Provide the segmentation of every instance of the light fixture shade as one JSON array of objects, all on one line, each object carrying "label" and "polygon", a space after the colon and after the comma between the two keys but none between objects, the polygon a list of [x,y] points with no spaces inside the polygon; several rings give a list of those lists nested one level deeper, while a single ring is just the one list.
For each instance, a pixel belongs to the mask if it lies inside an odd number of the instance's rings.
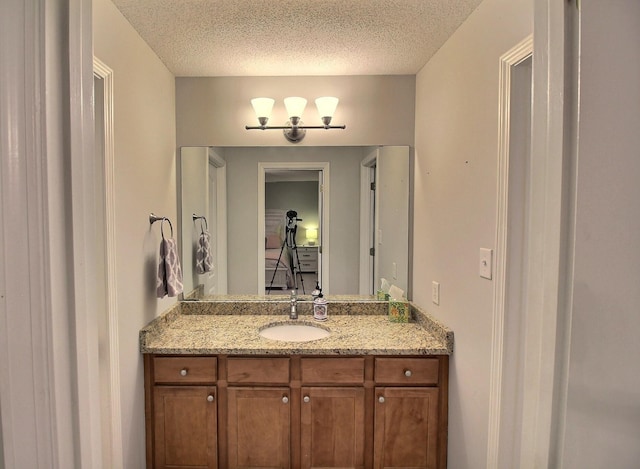
[{"label": "light fixture shade", "polygon": [[318,237],[318,230],[315,228],[307,228],[306,231],[306,237],[308,241],[309,244],[314,245]]},{"label": "light fixture shade", "polygon": [[335,97],[318,97],[315,101],[319,114],[321,118],[326,117],[332,118],[338,105],[339,99]]},{"label": "light fixture shade", "polygon": [[259,97],[251,100],[251,103],[258,119],[263,118],[269,119],[275,102],[272,98]]},{"label": "light fixture shade", "polygon": [[307,100],[301,97],[286,97],[284,101],[287,112],[289,118],[296,117],[301,118],[304,110],[306,106]]}]

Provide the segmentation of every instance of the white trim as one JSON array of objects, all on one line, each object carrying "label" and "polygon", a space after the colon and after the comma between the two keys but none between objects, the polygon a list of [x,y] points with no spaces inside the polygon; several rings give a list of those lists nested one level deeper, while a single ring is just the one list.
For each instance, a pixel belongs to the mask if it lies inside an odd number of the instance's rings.
[{"label": "white trim", "polygon": [[93,272],[95,267],[94,248],[94,207],[95,197],[93,185],[95,166],[93,107],[93,76],[92,15],[91,0],[70,0],[69,5],[69,133],[70,178],[72,226],[73,306],[72,317],[75,366],[75,383],[77,395],[78,445],[76,449],[79,459],[77,463],[79,467],[100,467],[102,458],[100,430],[100,400],[95,397],[99,395],[98,325],[93,306],[95,283]]},{"label": "white trim", "polygon": [[207,151],[209,163],[213,166],[217,168],[220,168],[226,166],[226,162],[222,157],[218,155],[212,147],[208,147]]},{"label": "white trim", "polygon": [[217,258],[218,274],[216,277],[218,284],[217,292],[220,294],[227,294],[228,290],[227,265],[228,267],[227,240],[227,190],[226,186],[227,178],[226,174],[227,170],[226,166],[221,166],[216,169],[217,210],[217,218],[216,222],[217,226]]},{"label": "white trim", "polygon": [[[46,99],[46,60],[45,35],[41,28],[47,15],[44,1],[27,2],[11,0],[3,3],[0,19],[0,106],[0,191],[0,357],[0,410],[3,459],[0,464],[7,467],[52,468],[60,466],[59,440],[63,438],[58,434],[55,380],[66,378],[64,363],[56,363],[54,357],[55,339],[52,335],[52,288],[47,276],[51,269],[50,256],[48,190]],[[55,46],[50,54],[58,56]],[[63,270],[65,266],[53,266]]]},{"label": "white trim", "polygon": [[330,230],[330,217],[328,216],[330,208],[330,162],[258,162],[258,224],[257,228],[258,242],[258,264],[257,268],[258,286],[258,293],[262,295],[265,290],[265,248],[264,244],[265,234],[265,171],[271,169],[316,170],[323,172],[323,210],[321,224],[321,246],[322,250],[321,265],[321,284],[324,292],[330,293],[329,276]]},{"label": "white trim", "polygon": [[567,203],[563,191],[568,174],[564,171],[565,159],[565,76],[567,19],[575,5],[571,2],[558,2],[554,0],[534,0],[533,104],[532,132],[531,189],[529,194],[532,208],[528,223],[530,227],[530,258],[526,288],[529,293],[525,301],[525,347],[524,388],[520,469],[536,469],[552,467],[554,446],[558,436],[554,413],[556,384],[564,381],[555,368],[561,354],[557,342],[558,334],[565,315],[563,292],[560,287],[565,268],[561,254],[563,234],[567,226],[561,215]]},{"label": "white trim", "polygon": [[114,85],[113,70],[94,56],[93,63],[94,75],[102,79],[104,88],[103,98],[104,106],[104,159],[103,163],[104,193],[105,261],[106,273],[106,299],[109,345],[108,349],[109,361],[109,387],[107,391],[110,401],[110,433],[109,437],[110,449],[109,462],[114,469],[123,467],[122,431],[120,389],[119,344],[118,311],[116,246],[115,183],[114,97]]},{"label": "white trim", "polygon": [[530,35],[500,58],[499,85],[499,134],[497,190],[497,223],[495,249],[495,276],[493,296],[492,342],[489,401],[487,465],[487,469],[498,468],[500,449],[500,433],[504,360],[506,280],[508,217],[510,119],[511,76],[512,68],[531,56],[533,51],[533,37]]},{"label": "white trim", "polygon": [[379,148],[375,148],[361,161],[360,170],[360,236],[359,289],[359,295],[371,295],[371,281],[373,274],[372,270],[373,268],[371,260],[370,251],[371,246],[369,235],[371,219],[370,200],[371,199],[370,176],[371,169],[376,163],[379,152]]},{"label": "white trim", "polygon": [[209,146],[208,151],[209,164],[216,168],[216,245],[216,251],[217,255],[216,264],[217,268],[216,277],[216,294],[227,294],[228,289],[227,268],[228,264],[227,243],[227,190],[226,185],[227,181],[226,170],[226,160],[216,153],[215,149]]}]

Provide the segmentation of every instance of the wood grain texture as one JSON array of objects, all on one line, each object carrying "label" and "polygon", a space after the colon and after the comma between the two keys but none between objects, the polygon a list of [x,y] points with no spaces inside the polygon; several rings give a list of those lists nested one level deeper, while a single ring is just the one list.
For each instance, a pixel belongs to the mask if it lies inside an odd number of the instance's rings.
[{"label": "wood grain texture", "polygon": [[[228,387],[227,392],[227,426],[228,444],[227,451],[229,468],[271,468],[278,469],[290,467],[290,394],[289,388]],[[287,398],[285,403],[282,398]]]},{"label": "wood grain texture", "polygon": [[376,407],[374,437],[374,469],[408,468],[419,469],[441,469],[438,465],[438,402],[439,392],[438,388],[418,387],[388,387],[384,388],[376,388]]},{"label": "wood grain texture", "polygon": [[[217,357],[192,357],[184,356],[182,357],[154,357],[154,373],[155,383],[176,384],[196,384],[215,383],[217,375]],[[182,374],[183,370],[186,374]]]},{"label": "wood grain texture", "polygon": [[375,381],[380,384],[415,385],[434,385],[438,384],[439,362],[438,358],[408,358],[400,357],[398,358],[376,358],[375,363]]},{"label": "wood grain texture", "polygon": [[281,358],[241,358],[229,357],[227,365],[227,382],[235,384],[288,384],[290,379],[289,366],[289,358],[279,357]]},{"label": "wood grain texture", "polygon": [[303,384],[360,384],[364,382],[364,357],[344,358],[307,358],[303,357],[301,360],[301,378]]},{"label": "wood grain texture", "polygon": [[301,419],[301,465],[302,469],[321,468],[364,468],[365,429],[365,392],[363,387],[302,387]]},{"label": "wood grain texture", "polygon": [[[158,469],[184,467],[193,467],[211,469],[217,468],[217,406],[215,401],[216,387],[200,386],[156,386],[154,390],[154,432],[155,436],[154,457],[155,461],[153,467]],[[213,400],[209,402],[208,397],[213,395]]]}]

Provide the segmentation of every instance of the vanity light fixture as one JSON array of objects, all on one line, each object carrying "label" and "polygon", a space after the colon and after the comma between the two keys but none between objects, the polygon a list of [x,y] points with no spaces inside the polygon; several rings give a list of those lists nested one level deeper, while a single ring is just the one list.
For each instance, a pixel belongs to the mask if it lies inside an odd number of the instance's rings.
[{"label": "vanity light fixture", "polygon": [[316,126],[306,126],[301,119],[303,113],[306,106],[307,100],[301,97],[288,97],[283,100],[286,108],[289,119],[284,126],[267,126],[275,101],[275,99],[261,97],[250,100],[260,124],[259,126],[245,126],[246,130],[267,130],[278,129],[282,130],[286,139],[292,143],[296,143],[302,140],[306,134],[306,129],[345,129],[347,125],[330,125],[331,121],[336,109],[339,99],[335,97],[320,97],[315,100],[316,105],[323,124]]}]

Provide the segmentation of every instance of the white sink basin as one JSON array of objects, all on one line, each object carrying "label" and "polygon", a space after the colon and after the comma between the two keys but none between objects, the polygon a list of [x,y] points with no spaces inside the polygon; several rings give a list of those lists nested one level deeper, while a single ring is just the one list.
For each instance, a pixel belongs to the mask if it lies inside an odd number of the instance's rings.
[{"label": "white sink basin", "polygon": [[330,332],[322,328],[311,325],[303,324],[287,324],[289,323],[270,326],[260,331],[261,336],[268,339],[273,340],[292,342],[304,342],[316,340],[328,337]]}]

